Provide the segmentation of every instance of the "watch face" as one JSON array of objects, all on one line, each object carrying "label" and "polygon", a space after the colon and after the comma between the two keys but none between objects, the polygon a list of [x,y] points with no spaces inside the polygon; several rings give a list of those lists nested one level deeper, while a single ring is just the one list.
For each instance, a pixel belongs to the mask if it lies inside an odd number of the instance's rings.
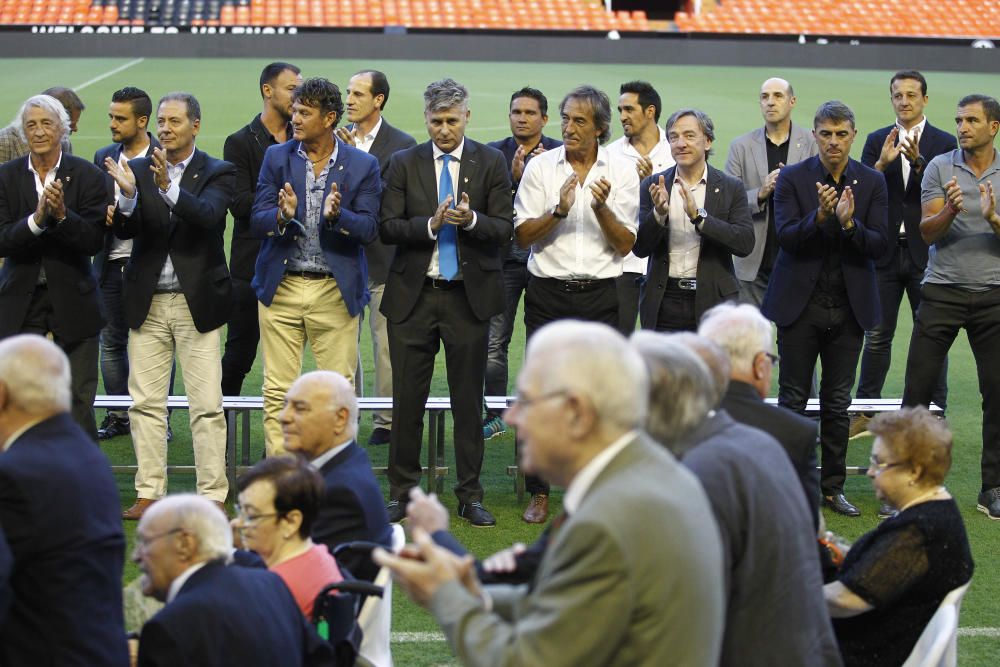
[{"label": "watch face", "polygon": [[703,208],[699,208],[697,211],[697,214],[699,218],[706,218],[708,214],[707,215],[707,211]]}]

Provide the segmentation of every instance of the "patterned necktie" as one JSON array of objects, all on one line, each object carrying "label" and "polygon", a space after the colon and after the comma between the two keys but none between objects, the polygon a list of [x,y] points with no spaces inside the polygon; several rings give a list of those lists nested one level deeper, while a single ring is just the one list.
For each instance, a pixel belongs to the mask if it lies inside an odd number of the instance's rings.
[{"label": "patterned necktie", "polygon": [[[439,267],[441,275],[448,280],[453,280],[458,274],[457,237],[455,225],[444,224],[438,233]],[[448,154],[441,157],[443,164],[439,184],[439,205],[449,196],[453,199],[450,208],[455,208],[455,200],[453,184],[449,168],[449,162],[454,158]]]}]

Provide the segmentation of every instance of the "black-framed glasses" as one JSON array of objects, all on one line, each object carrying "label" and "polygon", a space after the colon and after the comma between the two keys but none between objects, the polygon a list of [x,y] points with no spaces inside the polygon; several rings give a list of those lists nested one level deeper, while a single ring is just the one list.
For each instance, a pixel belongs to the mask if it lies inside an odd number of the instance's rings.
[{"label": "black-framed glasses", "polygon": [[136,532],[136,541],[135,545],[137,549],[141,550],[149,547],[155,541],[164,537],[175,534],[180,533],[185,531],[185,528],[178,527],[162,532],[158,534],[146,537],[140,533]]},{"label": "black-framed glasses", "polygon": [[890,468],[903,465],[907,462],[882,462],[874,455],[870,455],[870,467],[875,470],[875,474],[879,474],[884,471]]},{"label": "black-framed glasses", "polygon": [[772,366],[776,366],[779,364],[780,358],[779,356],[773,353],[766,351],[762,351],[770,362]]},{"label": "black-framed glasses", "polygon": [[563,397],[567,396],[569,392],[566,390],[557,390],[534,397],[528,397],[519,392],[516,396],[512,406],[516,406],[523,409],[537,403],[559,397]]}]

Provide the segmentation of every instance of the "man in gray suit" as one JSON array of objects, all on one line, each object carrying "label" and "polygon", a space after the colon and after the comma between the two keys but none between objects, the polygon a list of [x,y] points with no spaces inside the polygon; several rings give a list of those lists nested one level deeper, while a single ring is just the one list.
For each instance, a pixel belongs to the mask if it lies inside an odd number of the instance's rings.
[{"label": "man in gray suit", "polygon": [[376,562],[391,568],[400,586],[437,618],[460,662],[465,665],[698,665],[716,665],[723,628],[723,577],[720,538],[703,489],[676,460],[639,430],[647,412],[648,377],[641,358],[616,331],[604,324],[560,321],[541,328],[530,341],[518,383],[518,400],[503,417],[523,437],[522,465],[566,489],[563,512],[555,521],[533,585],[481,587],[474,573],[472,556],[461,558],[433,544],[425,531],[415,528],[412,558],[392,556],[383,550],[375,551]]},{"label": "man in gray suit", "polygon": [[725,168],[727,173],[743,181],[753,221],[755,242],[752,252],[744,257],[734,256],[735,271],[740,283],[741,300],[760,307],[778,250],[774,220],[773,191],[781,168],[817,154],[818,150],[809,127],[792,125],[791,116],[796,100],[791,84],[784,79],[771,78],[762,83],[759,100],[765,125],[735,139],[731,144]]}]

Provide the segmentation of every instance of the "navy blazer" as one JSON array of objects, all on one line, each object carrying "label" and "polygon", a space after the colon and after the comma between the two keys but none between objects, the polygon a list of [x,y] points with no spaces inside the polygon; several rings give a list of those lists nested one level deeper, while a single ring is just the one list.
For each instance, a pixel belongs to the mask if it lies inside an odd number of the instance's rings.
[{"label": "navy blazer", "polygon": [[267,570],[224,565],[221,561],[211,561],[193,573],[180,589],[176,597],[143,626],[140,637],[138,663],[139,667],[229,667],[236,666],[273,667],[335,665],[332,648],[320,638],[303,616],[291,593],[279,576]]},{"label": "navy blazer", "polygon": [[2,526],[0,526],[0,628],[4,624],[6,617],[12,598],[9,580],[11,574],[13,563],[13,558],[3,532]]},{"label": "navy blazer", "polygon": [[885,181],[881,173],[850,158],[843,176],[854,192],[855,206],[853,219],[856,229],[846,234],[834,217],[821,228],[817,223],[818,199],[816,183],[824,181],[824,169],[818,156],[781,169],[774,193],[776,231],[780,248],[761,308],[763,314],[780,326],[789,326],[797,320],[809,302],[822,268],[824,246],[841,239],[841,265],[851,310],[861,328],[867,331],[878,325],[881,315],[875,272],[874,260],[885,252],[887,244],[887,191]]},{"label": "navy blazer", "polygon": [[[876,261],[876,266],[880,268],[889,265],[896,256],[900,222],[904,225],[909,253],[917,267],[925,269],[928,257],[928,246],[922,239],[919,228],[921,217],[921,182],[923,172],[915,175],[911,170],[911,176],[905,188],[903,184],[902,161],[906,158],[901,155],[884,170],[888,194],[888,242],[886,250]],[[921,155],[928,164],[935,156],[957,149],[956,137],[930,125],[928,121],[920,138],[918,146]],[[879,157],[886,138],[896,124],[871,132],[866,139],[861,159],[862,163],[873,168]]]},{"label": "navy blazer", "polygon": [[[337,138],[338,150],[336,162],[330,169],[323,194],[324,202],[334,182],[342,196],[340,217],[334,221],[323,221],[319,233],[320,244],[327,264],[337,284],[349,313],[353,317],[359,314],[369,299],[367,288],[367,267],[363,247],[377,237],[381,180],[377,161],[374,157],[344,143]],[[290,182],[297,198],[296,219],[304,222],[306,218],[305,161],[296,154],[301,142],[291,140],[268,148],[262,164],[252,211],[251,226],[252,234],[263,241],[256,263],[252,285],[261,303],[269,307],[285,272],[287,262],[297,248],[295,227],[286,227],[286,233],[278,234],[278,190]]]},{"label": "navy blazer", "polygon": [[26,430],[0,458],[0,520],[15,561],[11,585],[14,600],[5,623],[0,625],[0,665],[123,666],[128,665],[121,592],[125,546],[119,494],[107,458],[66,412],[45,420]]}]

